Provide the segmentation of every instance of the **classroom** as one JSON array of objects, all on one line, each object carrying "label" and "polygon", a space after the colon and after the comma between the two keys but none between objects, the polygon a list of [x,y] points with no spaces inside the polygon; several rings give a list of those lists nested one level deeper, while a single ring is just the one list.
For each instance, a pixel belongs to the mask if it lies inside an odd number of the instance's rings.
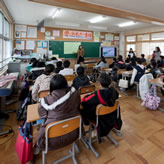
[{"label": "classroom", "polygon": [[164,164],[164,22],[163,11],[164,1],[158,0],[146,1],[128,0],[45,0],[0,0],[0,7],[0,154],[1,164],[107,164]]}]

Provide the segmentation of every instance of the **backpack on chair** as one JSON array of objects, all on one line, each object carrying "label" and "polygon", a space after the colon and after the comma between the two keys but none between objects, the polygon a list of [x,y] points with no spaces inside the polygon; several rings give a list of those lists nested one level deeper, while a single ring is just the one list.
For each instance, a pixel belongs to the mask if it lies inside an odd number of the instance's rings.
[{"label": "backpack on chair", "polygon": [[160,97],[157,96],[156,90],[156,86],[154,85],[152,85],[152,86],[148,93],[145,94],[145,98],[142,104],[140,105],[144,106],[149,109],[153,110],[157,110],[159,106],[160,102]]}]

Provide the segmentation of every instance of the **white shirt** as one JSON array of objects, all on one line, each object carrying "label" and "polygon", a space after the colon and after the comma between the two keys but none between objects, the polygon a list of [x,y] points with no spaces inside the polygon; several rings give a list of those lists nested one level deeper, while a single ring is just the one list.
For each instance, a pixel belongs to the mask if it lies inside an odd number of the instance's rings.
[{"label": "white shirt", "polygon": [[73,73],[73,69],[69,68],[65,68],[58,73],[64,76],[67,75],[72,75]]},{"label": "white shirt", "polygon": [[101,61],[98,65],[94,66],[97,68],[101,68],[108,67],[108,64]]},{"label": "white shirt", "polygon": [[[134,68],[133,71],[131,80],[130,84],[132,85],[134,82],[134,80],[136,76],[138,71],[136,71],[138,70]],[[136,64],[142,69],[144,69],[144,65]]]}]

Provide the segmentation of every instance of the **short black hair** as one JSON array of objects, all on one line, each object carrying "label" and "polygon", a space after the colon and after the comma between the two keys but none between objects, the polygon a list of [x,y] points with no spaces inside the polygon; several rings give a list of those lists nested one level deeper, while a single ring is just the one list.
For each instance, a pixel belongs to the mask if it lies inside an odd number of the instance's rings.
[{"label": "short black hair", "polygon": [[98,82],[100,83],[102,87],[107,88],[108,88],[111,83],[111,77],[107,74],[105,73],[101,73],[98,78]]},{"label": "short black hair", "polygon": [[54,70],[55,68],[53,64],[48,64],[45,68],[44,74],[46,75],[50,75]]},{"label": "short black hair", "polygon": [[31,64],[32,64],[38,60],[35,58],[31,58],[30,63]]},{"label": "short black hair", "polygon": [[84,67],[81,66],[77,68],[77,74],[80,75],[84,75],[84,71],[85,71]]},{"label": "short black hair", "polygon": [[38,61],[37,59],[34,63],[33,61],[32,67],[37,67]]},{"label": "short black hair", "polygon": [[38,62],[37,65],[37,67],[42,68],[40,67],[45,67],[45,62]]},{"label": "short black hair", "polygon": [[144,58],[146,56],[144,54],[140,54],[142,55],[140,56]]},{"label": "short black hair", "polygon": [[56,57],[52,57],[51,60],[57,60],[57,58]]},{"label": "short black hair", "polygon": [[52,93],[52,91],[60,89],[63,89],[67,87],[68,85],[66,80],[64,76],[59,74],[56,75],[51,79],[50,84],[50,93]]},{"label": "short black hair", "polygon": [[151,64],[153,67],[155,69],[157,65],[157,63],[158,62],[155,61],[151,62]]},{"label": "short black hair", "polygon": [[64,68],[69,68],[70,64],[70,62],[71,61],[67,60],[65,61],[64,62]]},{"label": "short black hair", "polygon": [[62,61],[59,61],[56,63],[57,67],[62,67]]},{"label": "short black hair", "polygon": [[138,64],[142,64],[142,60],[139,58],[137,58],[137,62]]}]

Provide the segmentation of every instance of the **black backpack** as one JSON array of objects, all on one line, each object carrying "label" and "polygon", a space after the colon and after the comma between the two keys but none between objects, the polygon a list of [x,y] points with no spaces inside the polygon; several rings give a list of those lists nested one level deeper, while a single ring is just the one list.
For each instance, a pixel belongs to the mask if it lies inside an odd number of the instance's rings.
[{"label": "black backpack", "polygon": [[16,117],[18,121],[26,120],[27,110],[27,106],[31,104],[32,104],[31,92],[29,92],[28,96],[27,96],[21,105],[20,109],[17,110]]}]

